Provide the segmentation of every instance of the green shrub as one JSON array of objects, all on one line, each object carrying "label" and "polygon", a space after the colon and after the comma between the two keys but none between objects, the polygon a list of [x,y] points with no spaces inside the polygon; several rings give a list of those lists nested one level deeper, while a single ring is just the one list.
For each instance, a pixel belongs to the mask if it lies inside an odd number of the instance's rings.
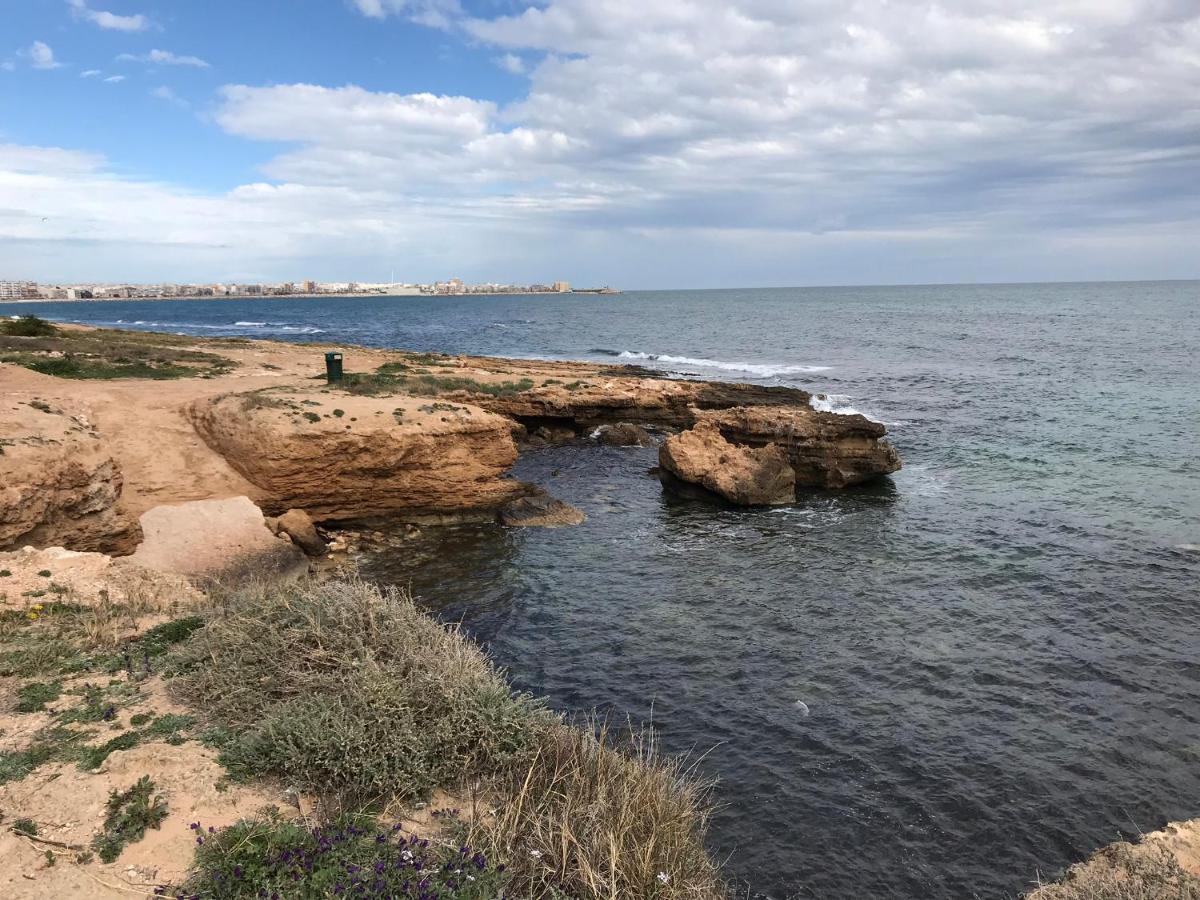
[{"label": "green shrub", "polygon": [[6,336],[21,337],[47,337],[56,335],[60,332],[56,326],[38,317],[31,315],[26,315],[15,319],[0,320],[0,332]]},{"label": "green shrub", "polygon": [[39,834],[39,829],[37,824],[31,818],[21,818],[16,820],[12,823],[11,830],[16,833],[28,836],[35,837]]},{"label": "green shrub", "polygon": [[416,800],[438,786],[451,787],[507,769],[529,752],[537,728],[551,719],[530,697],[515,695],[477,647],[420,612],[407,596],[352,582],[305,583],[245,589],[234,598],[180,650],[183,692],[228,731],[222,758],[235,774],[273,774],[320,794],[336,806],[359,810],[381,800]]},{"label": "green shrub", "polygon": [[168,801],[160,794],[155,794],[155,785],[148,776],[142,776],[133,786],[123,792],[112,791],[106,807],[107,812],[102,832],[93,839],[92,846],[103,862],[113,863],[127,845],[142,840],[148,827],[158,829],[168,813]]},{"label": "green shrub", "polygon": [[192,823],[199,844],[190,878],[181,889],[166,888],[166,893],[226,900],[263,897],[318,898],[349,896],[371,896],[401,898],[434,897],[446,900],[487,900],[506,895],[504,869],[466,847],[440,847],[401,832],[398,825],[389,829],[349,819],[327,826],[309,829],[283,820],[274,812],[262,818],[241,822],[213,834],[204,833],[201,823]]},{"label": "green shrub", "polygon": [[29,713],[44,710],[47,703],[54,702],[62,695],[62,682],[53,682],[45,683],[33,682],[21,686],[17,692],[18,700],[16,711],[20,713]]}]

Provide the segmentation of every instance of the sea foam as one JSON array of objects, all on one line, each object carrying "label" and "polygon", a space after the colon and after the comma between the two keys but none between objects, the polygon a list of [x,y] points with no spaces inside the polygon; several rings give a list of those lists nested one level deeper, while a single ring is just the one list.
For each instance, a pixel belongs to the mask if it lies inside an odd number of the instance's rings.
[{"label": "sea foam", "polygon": [[828,371],[831,367],[827,366],[775,364],[717,360],[707,358],[680,356],[627,350],[621,351],[602,349],[592,349],[593,353],[614,356],[622,359],[654,362],[671,366],[684,366],[722,371],[739,372],[763,378]]}]

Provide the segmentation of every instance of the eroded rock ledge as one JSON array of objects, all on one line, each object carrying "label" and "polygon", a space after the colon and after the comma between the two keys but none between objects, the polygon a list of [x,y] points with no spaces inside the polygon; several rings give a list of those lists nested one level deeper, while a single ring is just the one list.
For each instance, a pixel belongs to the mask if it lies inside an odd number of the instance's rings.
[{"label": "eroded rock ledge", "polygon": [[323,393],[316,389],[284,388],[266,393],[230,394],[191,403],[187,414],[204,440],[260,491],[256,499],[268,514],[277,515],[291,508],[306,510],[317,521],[359,520],[405,512],[465,514],[495,510],[526,492],[522,484],[501,478],[518,458],[510,420],[467,404],[400,396],[381,397]]},{"label": "eroded rock ledge", "polygon": [[0,440],[0,551],[25,546],[66,546],[75,550],[124,555],[132,553],[143,536],[138,523],[120,504],[123,482],[121,470],[106,448],[103,437],[90,422],[87,409],[58,401],[48,402],[35,395],[10,393],[4,396],[3,424]]}]

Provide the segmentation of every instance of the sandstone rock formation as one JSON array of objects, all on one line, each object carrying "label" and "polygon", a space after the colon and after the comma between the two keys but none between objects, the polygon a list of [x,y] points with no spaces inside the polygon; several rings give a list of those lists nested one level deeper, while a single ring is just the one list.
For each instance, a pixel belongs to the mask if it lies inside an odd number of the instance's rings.
[{"label": "sandstone rock formation", "polygon": [[319,535],[311,518],[305,511],[297,509],[291,509],[275,520],[278,531],[288,535],[295,544],[309,556],[323,556],[327,551],[327,547],[324,541]]},{"label": "sandstone rock formation", "polygon": [[807,406],[754,406],[699,413],[700,421],[713,424],[726,440],[746,447],[761,447],[772,443],[785,453],[796,474],[796,483],[801,486],[824,488],[841,488],[861,483],[900,470],[901,462],[893,446],[885,440],[886,427],[861,415],[844,415],[814,410]]},{"label": "sandstone rock formation", "polygon": [[529,527],[533,526],[546,527],[571,526],[581,524],[586,518],[583,512],[569,504],[555,498],[539,488],[533,488],[529,494],[507,503],[499,512],[499,521],[504,525],[512,527]]},{"label": "sandstone rock formation", "polygon": [[739,446],[727,441],[713,423],[701,423],[694,428],[669,438],[660,449],[660,464],[670,474],[686,482],[698,484],[735,504],[749,506],[786,504],[795,501],[795,474],[785,453],[774,445],[754,448]]},{"label": "sandstone rock formation", "polygon": [[506,502],[525,493],[520,483],[502,478],[518,457],[510,421],[474,406],[403,396],[356,396],[301,387],[280,389],[266,394],[224,395],[192,403],[187,412],[203,440],[261,492],[254,498],[270,514],[293,508],[306,510],[316,521],[353,521],[405,512],[491,515]]},{"label": "sandstone rock formation", "polygon": [[307,559],[290,540],[277,538],[267,526],[261,510],[245,496],[219,500],[193,501],[151,509],[141,516],[141,525],[146,537],[130,560],[148,569],[202,579],[228,579],[274,575],[299,575],[307,568]]},{"label": "sandstone rock formation", "polygon": [[594,377],[563,384],[549,382],[529,390],[500,396],[471,395],[471,401],[486,409],[512,417],[532,427],[553,424],[592,429],[605,424],[629,423],[662,425],[679,428],[689,427],[696,422],[698,411],[721,410],[736,406],[809,406],[810,395],[804,391],[782,387],[627,376],[621,377]]},{"label": "sandstone rock formation", "polygon": [[124,510],[120,502],[123,482],[121,470],[107,450],[102,435],[90,424],[87,409],[56,401],[48,403],[30,394],[9,393],[4,396],[0,434],[0,550],[28,544],[38,546],[64,545],[72,549],[126,555],[133,551],[142,535],[136,519]]}]

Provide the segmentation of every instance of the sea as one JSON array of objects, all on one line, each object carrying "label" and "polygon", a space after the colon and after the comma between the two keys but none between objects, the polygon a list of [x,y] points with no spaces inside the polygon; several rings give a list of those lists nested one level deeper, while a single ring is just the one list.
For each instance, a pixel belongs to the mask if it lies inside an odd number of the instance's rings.
[{"label": "sea", "polygon": [[886,424],[905,467],[887,480],[839,493],[812,491],[784,509],[742,509],[666,495],[653,474],[656,450],[583,445],[528,451],[514,471],[587,512],[579,528],[514,530],[482,525],[425,529],[419,539],[364,561],[368,578],[409,588],[437,617],[463,623],[521,688],[546,697],[557,710],[653,724],[667,751],[687,755],[699,775],[716,780],[709,846],[743,896],[774,898],[1012,898],[1103,845],[1200,812],[1200,281],[656,291],[603,296],[405,297],[62,303],[3,305],[0,312],[117,327],[519,357],[630,362],[682,376],[802,387],[821,409],[859,413]]}]

